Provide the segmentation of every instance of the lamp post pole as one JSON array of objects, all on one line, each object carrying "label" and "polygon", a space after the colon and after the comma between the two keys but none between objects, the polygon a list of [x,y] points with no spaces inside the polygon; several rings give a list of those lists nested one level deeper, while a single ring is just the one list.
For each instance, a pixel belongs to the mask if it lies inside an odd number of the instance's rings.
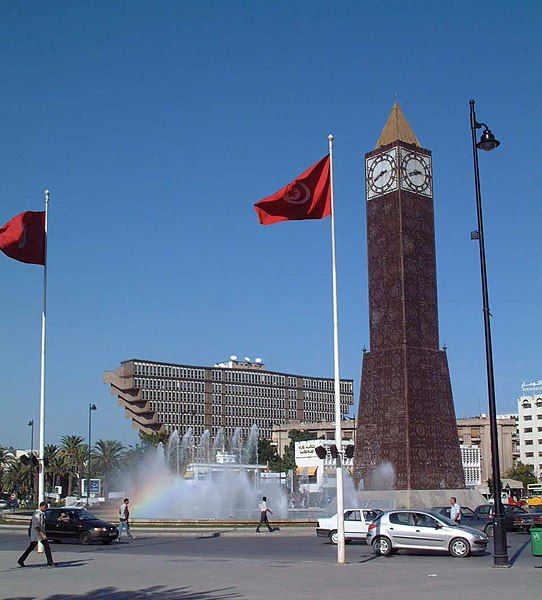
[{"label": "lamp post pole", "polygon": [[34,464],[33,462],[34,458],[33,454],[34,428],[34,421],[33,419],[28,422],[28,426],[31,428],[30,443],[30,456],[31,478],[31,498],[33,502],[35,485],[34,487]]},{"label": "lamp post pole", "polygon": [[[478,230],[470,234],[472,239],[477,239],[479,243],[485,342],[490,429],[492,460],[492,468],[494,507],[494,567],[509,567],[509,562],[501,492],[501,479],[499,459],[499,451],[493,361],[489,300],[485,251],[485,246],[478,157],[478,149],[489,151],[495,149],[500,144],[486,124],[477,121],[475,111],[475,101],[470,99],[470,119],[472,143]],[[484,126],[480,141],[476,141],[476,131]]]},{"label": "lamp post pole", "polygon": [[87,507],[89,506],[90,492],[91,466],[91,451],[92,447],[91,442],[91,435],[92,415],[92,411],[95,411],[97,408],[95,404],[91,403],[89,405],[88,437],[88,459],[87,482],[87,486],[86,503]]}]

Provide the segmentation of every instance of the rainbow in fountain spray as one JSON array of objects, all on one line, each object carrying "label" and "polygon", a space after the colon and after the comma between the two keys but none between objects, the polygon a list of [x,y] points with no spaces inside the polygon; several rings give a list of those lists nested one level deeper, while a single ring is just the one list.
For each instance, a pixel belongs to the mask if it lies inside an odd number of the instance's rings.
[{"label": "rainbow in fountain spray", "polygon": [[[160,444],[157,449],[149,454],[133,475],[133,515],[138,518],[215,520],[243,520],[256,518],[259,497],[264,494],[273,499],[273,511],[278,516],[285,515],[287,511],[287,500],[285,492],[279,481],[263,481],[250,473],[258,473],[257,465],[245,464],[251,461],[257,462],[258,429],[254,424],[245,442],[241,439],[240,430],[236,430],[230,440],[225,439],[223,431],[219,431],[212,444],[209,432],[203,434],[197,444],[190,429],[180,439],[176,431],[165,446]],[[184,477],[187,467],[196,468],[201,463],[205,468],[209,467],[209,476],[201,479],[189,479]],[[222,465],[217,459],[225,453],[231,462]]]}]

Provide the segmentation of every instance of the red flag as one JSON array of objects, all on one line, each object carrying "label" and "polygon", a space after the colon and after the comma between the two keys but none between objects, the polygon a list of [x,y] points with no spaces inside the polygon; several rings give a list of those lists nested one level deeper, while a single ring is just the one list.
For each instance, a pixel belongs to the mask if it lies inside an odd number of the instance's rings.
[{"label": "red flag", "polygon": [[254,206],[261,224],[268,225],[282,221],[316,219],[321,219],[331,214],[330,158],[330,157],[328,154],[312,166],[290,183],[272,195],[257,202]]},{"label": "red flag", "polygon": [[13,259],[26,263],[34,264],[45,265],[45,211],[38,212],[28,211],[19,214],[13,218],[0,228],[0,250]]}]

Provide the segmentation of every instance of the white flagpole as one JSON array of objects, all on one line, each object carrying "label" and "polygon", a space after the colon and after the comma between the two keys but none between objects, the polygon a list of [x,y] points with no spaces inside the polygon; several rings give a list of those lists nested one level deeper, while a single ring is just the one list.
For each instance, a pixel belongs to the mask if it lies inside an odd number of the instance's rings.
[{"label": "white flagpole", "polygon": [[44,459],[45,437],[45,385],[46,363],[46,317],[47,295],[47,236],[48,216],[49,190],[44,190],[45,204],[45,257],[43,275],[43,299],[41,325],[41,358],[40,381],[40,400],[39,423],[39,475],[38,498],[38,507],[40,502],[44,501],[45,495],[45,476]]},{"label": "white flagpole", "polygon": [[334,197],[333,170],[333,134],[328,135],[330,162],[331,215],[332,266],[333,313],[334,357],[334,387],[335,409],[335,444],[337,449],[336,468],[337,502],[338,564],[345,564],[344,502],[343,485],[342,452],[341,407],[339,356],[338,306],[337,293],[336,244],[335,237],[335,220]]}]

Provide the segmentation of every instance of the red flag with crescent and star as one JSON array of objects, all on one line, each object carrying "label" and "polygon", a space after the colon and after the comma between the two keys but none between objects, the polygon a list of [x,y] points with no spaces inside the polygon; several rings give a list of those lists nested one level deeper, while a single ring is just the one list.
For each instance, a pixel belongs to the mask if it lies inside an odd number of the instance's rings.
[{"label": "red flag with crescent and star", "polygon": [[272,195],[261,200],[254,205],[259,221],[263,226],[283,221],[299,220],[320,219],[331,215],[330,157],[328,154],[312,166],[290,183]]},{"label": "red flag with crescent and star", "polygon": [[17,215],[0,228],[0,250],[10,257],[21,262],[33,264],[45,265],[45,248],[46,244],[45,225],[45,212],[26,211]]}]

